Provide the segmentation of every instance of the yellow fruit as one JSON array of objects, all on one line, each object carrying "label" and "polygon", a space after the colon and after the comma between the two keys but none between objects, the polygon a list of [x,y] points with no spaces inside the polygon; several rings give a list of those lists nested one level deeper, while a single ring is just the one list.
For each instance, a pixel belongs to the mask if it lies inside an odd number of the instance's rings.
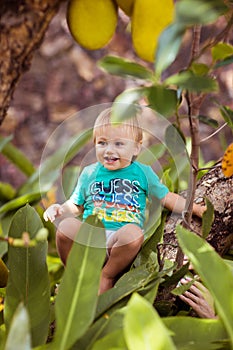
[{"label": "yellow fruit", "polygon": [[136,0],[115,0],[115,1],[117,4],[125,13],[126,14],[130,17],[132,15],[134,2]]},{"label": "yellow fruit", "polygon": [[87,49],[92,50],[100,49],[106,45],[112,37],[115,31],[117,23],[118,16],[117,11],[117,7],[112,0],[71,0],[68,5],[67,14],[67,22],[71,33],[77,43]]},{"label": "yellow fruit", "polygon": [[2,288],[6,287],[8,278],[8,274],[9,272],[5,264],[1,258],[0,259],[0,288]]},{"label": "yellow fruit", "polygon": [[172,22],[174,7],[173,0],[135,0],[133,9],[132,20],[132,39],[134,48],[138,56],[146,61],[153,62],[158,39],[159,36],[166,26]]}]

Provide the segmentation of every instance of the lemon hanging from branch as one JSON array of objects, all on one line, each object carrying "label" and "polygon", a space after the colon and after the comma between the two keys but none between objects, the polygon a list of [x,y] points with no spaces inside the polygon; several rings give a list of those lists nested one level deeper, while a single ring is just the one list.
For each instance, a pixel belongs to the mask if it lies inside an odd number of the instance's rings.
[{"label": "lemon hanging from branch", "polygon": [[172,22],[174,9],[174,5],[173,0],[135,0],[133,9],[132,20],[132,39],[134,48],[138,56],[144,60],[151,62],[155,61],[154,60],[155,52],[158,38],[163,30]]},{"label": "lemon hanging from branch", "polygon": [[70,31],[73,37],[78,44],[87,49],[92,50],[96,50],[101,48],[105,46],[110,40],[115,32],[116,27],[118,18],[117,7],[113,0],[71,0],[68,5],[67,12],[67,23]]}]

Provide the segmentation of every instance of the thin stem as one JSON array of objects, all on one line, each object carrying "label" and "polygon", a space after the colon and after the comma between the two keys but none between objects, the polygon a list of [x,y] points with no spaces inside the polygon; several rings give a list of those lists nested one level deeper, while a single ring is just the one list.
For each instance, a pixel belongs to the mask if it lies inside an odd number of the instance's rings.
[{"label": "thin stem", "polygon": [[[199,121],[196,117],[199,113],[200,106],[203,100],[203,95],[195,95],[192,93],[187,93],[186,96],[188,107],[188,115],[190,128],[191,140],[192,148],[190,157],[191,163],[189,181],[185,209],[183,224],[183,227],[190,229],[194,199],[197,180],[199,157],[200,140],[199,137]],[[193,37],[190,61],[189,65],[198,55],[200,51],[200,46],[201,26],[195,26],[193,30]],[[181,249],[178,248],[176,257],[176,261],[179,267],[183,266],[184,255]]]},{"label": "thin stem", "polygon": [[221,131],[224,127],[228,125],[229,124],[225,123],[213,133],[211,134],[207,137],[201,140],[200,139],[200,143],[202,143],[208,140]]}]

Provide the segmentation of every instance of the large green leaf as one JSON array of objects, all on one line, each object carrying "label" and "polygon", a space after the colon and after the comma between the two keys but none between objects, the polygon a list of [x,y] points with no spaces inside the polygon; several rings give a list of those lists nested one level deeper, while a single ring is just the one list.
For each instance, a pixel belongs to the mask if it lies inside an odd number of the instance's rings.
[{"label": "large green leaf", "polygon": [[220,106],[220,110],[221,114],[223,117],[225,121],[232,130],[233,130],[233,110],[228,106]]},{"label": "large green leaf", "polygon": [[[4,318],[8,332],[11,321],[19,303],[23,302],[29,313],[32,341],[32,345],[35,346],[45,342],[48,334],[48,327],[50,319],[50,286],[48,272],[46,263],[47,245],[47,241],[41,241],[34,247],[15,247],[9,244],[8,253],[8,267],[10,271],[6,291],[6,295],[4,313]],[[35,210],[28,205],[17,211],[13,218],[9,231],[9,236],[15,238],[21,238],[23,232],[28,232],[31,239],[35,238],[37,233],[43,226],[41,220]]]},{"label": "large green leaf", "polygon": [[151,146],[147,147],[142,150],[137,158],[138,161],[144,163],[142,164],[150,165],[154,164],[159,158],[163,156],[166,150],[165,145],[164,146],[161,142],[160,144],[155,144]]},{"label": "large green leaf", "polygon": [[198,236],[188,231],[180,226],[177,226],[177,234],[179,243],[183,251],[189,258],[193,265],[195,270],[212,295],[215,303],[218,315],[222,320],[227,330],[233,347],[233,277],[230,268],[208,243]]},{"label": "large green leaf", "polygon": [[77,238],[78,242],[74,242],[68,260],[64,275],[61,283],[56,301],[55,309],[56,313],[56,328],[54,349],[59,350],[69,349],[86,331],[94,319],[96,308],[101,269],[103,264],[106,253],[105,244],[105,234],[101,222],[96,223],[96,218],[89,217],[86,222],[82,225],[78,233]]},{"label": "large green leaf", "polygon": [[216,61],[219,60],[223,60],[232,56],[233,54],[233,46],[229,44],[221,42],[220,42],[213,47],[211,51],[213,59]]},{"label": "large green leaf", "polygon": [[126,345],[125,342],[122,327],[123,329],[123,321],[125,313],[126,308],[120,308],[111,314],[112,315],[107,314],[96,322],[91,328],[85,335],[85,339],[80,343],[76,345],[80,345],[72,350],[87,349],[85,350],[93,349],[91,350],[104,349],[108,349],[114,347],[115,348],[119,347],[119,349],[126,349]]},{"label": "large green leaf", "polygon": [[6,145],[8,143],[13,139],[13,135],[11,135],[7,137],[0,137],[0,152],[2,152],[2,151]]},{"label": "large green leaf", "polygon": [[87,350],[91,349],[94,343],[105,336],[106,335],[120,328],[122,328],[122,322],[124,314],[123,310],[125,309],[119,307],[118,309],[111,314],[107,313],[93,323],[85,333],[75,344],[72,348],[72,350],[78,350],[83,349]]},{"label": "large green leaf", "polygon": [[119,57],[115,56],[106,56],[98,62],[99,66],[106,71],[111,74],[112,74],[125,77],[132,77],[140,79],[149,79],[149,80],[153,79],[153,72],[141,65],[132,61]]},{"label": "large green leaf", "polygon": [[145,349],[150,350],[174,350],[176,349],[171,338],[167,329],[159,316],[156,311],[151,304],[150,304],[143,298],[137,294],[134,294],[131,298],[127,306],[127,308],[124,323],[124,333],[127,345],[129,350],[140,350]]},{"label": "large green leaf", "polygon": [[5,350],[30,350],[31,348],[30,324],[29,317],[27,310],[23,305],[21,302],[16,310],[15,314],[14,314],[9,332],[5,347]]},{"label": "large green leaf", "polygon": [[8,183],[4,182],[0,182],[0,200],[7,201],[5,200],[10,200],[14,198],[16,191],[13,186],[12,186]]},{"label": "large green leaf", "polygon": [[147,88],[147,95],[149,103],[149,107],[150,107],[162,115],[168,117],[174,114],[176,110],[178,102],[177,94],[176,90],[168,89],[162,86],[156,85],[158,86],[152,86]]},{"label": "large green leaf", "polygon": [[175,22],[179,23],[180,25],[188,27],[188,26],[199,25],[210,23],[214,21],[228,10],[228,8],[224,2],[224,0],[179,0],[176,5],[176,11]]},{"label": "large green leaf", "polygon": [[210,202],[208,198],[206,198],[206,202],[207,210],[203,213],[202,222],[202,237],[206,239],[211,229],[213,221],[214,221],[214,207],[212,203]]},{"label": "large green leaf", "polygon": [[42,162],[40,166],[37,170],[28,180],[21,188],[19,192],[20,195],[28,193],[33,192],[39,191],[44,192],[48,191],[59,176],[62,168],[65,165],[71,160],[90,138],[92,134],[92,130],[88,130],[80,135],[68,138],[62,146],[55,152],[50,156],[45,159],[42,158]]},{"label": "large green leaf", "polygon": [[132,117],[136,115],[140,107],[137,103],[140,99],[142,97],[146,95],[146,88],[142,87],[143,88],[134,88],[125,90],[124,92],[117,96],[112,106],[112,115],[113,121],[117,122],[121,122]]},{"label": "large green leaf", "polygon": [[186,151],[185,138],[185,137],[182,132],[176,125],[177,124],[171,124],[166,128],[165,135],[165,142],[168,150],[173,154],[178,155]]},{"label": "large green leaf", "polygon": [[6,213],[6,212],[17,209],[23,206],[28,203],[32,203],[36,202],[40,200],[43,193],[41,192],[31,192],[33,193],[28,193],[24,195],[22,195],[16,198],[9,201],[5,204],[0,207],[0,214]]},{"label": "large green leaf", "polygon": [[178,350],[210,350],[221,349],[230,350],[230,344],[223,346],[225,342],[229,341],[225,328],[220,320],[204,319],[200,319],[192,317],[186,317],[176,316],[174,317],[169,317],[163,318],[163,321],[166,326],[171,332],[171,336]]},{"label": "large green leaf", "polygon": [[128,348],[125,341],[124,334],[122,329],[116,329],[118,330],[114,330],[101,339],[95,342],[91,350],[101,350],[105,349],[118,350],[128,350]]},{"label": "large green leaf", "polygon": [[[9,142],[9,138],[6,138],[7,141],[3,146],[1,150],[2,154],[3,154],[16,166],[26,175],[29,176],[33,174],[35,170],[35,169],[33,165],[27,157],[17,148],[11,143]],[[3,145],[4,139],[1,135],[0,137],[0,141]]]},{"label": "large green leaf", "polygon": [[79,174],[80,167],[78,166],[69,166],[65,168],[62,177],[62,187],[66,198],[69,198],[73,191],[77,182],[77,174]]},{"label": "large green leaf", "polygon": [[128,272],[123,275],[117,282],[114,287],[101,295],[99,297],[96,313],[96,318],[97,318],[104,314],[104,313],[115,305],[118,305],[123,299],[125,305],[129,297],[133,292],[138,291],[143,291],[150,282],[153,282],[156,286],[161,280],[161,276],[158,272],[158,265],[148,263],[148,264],[142,265],[132,269]]},{"label": "large green leaf", "polygon": [[158,45],[156,52],[155,61],[155,70],[156,76],[160,76],[163,71],[174,61],[177,55],[180,48],[183,36],[185,32],[185,28],[179,25],[179,23],[173,23],[164,30],[161,34],[159,38]]},{"label": "large green leaf", "polygon": [[151,252],[153,252],[157,253],[158,245],[161,242],[164,230],[164,226],[167,215],[168,214],[164,211],[160,216],[161,220],[157,223],[157,227],[153,229],[153,234],[149,235],[147,239],[144,241],[143,245],[134,262],[134,266],[139,266],[147,263],[150,256]]},{"label": "large green leaf", "polygon": [[191,72],[189,71],[184,71],[182,72],[177,74],[169,77],[170,78],[166,79],[165,83],[169,85],[176,85],[182,89],[197,92],[213,92],[218,90],[218,86],[216,81],[213,79],[207,76],[203,76],[195,75]]}]

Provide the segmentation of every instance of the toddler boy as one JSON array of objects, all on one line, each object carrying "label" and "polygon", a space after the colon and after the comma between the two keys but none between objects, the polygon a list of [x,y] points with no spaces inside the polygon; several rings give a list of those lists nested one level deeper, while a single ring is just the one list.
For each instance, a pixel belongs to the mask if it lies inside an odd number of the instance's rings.
[{"label": "toddler boy", "polygon": [[[160,200],[163,206],[178,213],[182,213],[185,208],[185,199],[177,194],[170,192],[167,187],[160,182],[158,177],[150,166],[145,165],[135,160],[141,149],[143,134],[136,117],[117,124],[111,122],[111,109],[107,109],[98,116],[94,126],[93,133],[97,162],[84,168],[79,178],[76,186],[70,198],[63,204],[52,204],[44,213],[44,219],[52,222],[58,217],[65,218],[60,222],[56,235],[56,242],[59,255],[63,263],[65,264],[75,236],[82,223],[76,217],[82,213],[84,221],[90,215],[96,215],[103,223],[106,230],[107,258],[101,275],[99,294],[113,287],[117,278],[134,260],[142,245],[144,238],[143,228],[145,220],[146,200],[152,196]],[[193,214],[201,217],[206,208],[194,203]]]}]

